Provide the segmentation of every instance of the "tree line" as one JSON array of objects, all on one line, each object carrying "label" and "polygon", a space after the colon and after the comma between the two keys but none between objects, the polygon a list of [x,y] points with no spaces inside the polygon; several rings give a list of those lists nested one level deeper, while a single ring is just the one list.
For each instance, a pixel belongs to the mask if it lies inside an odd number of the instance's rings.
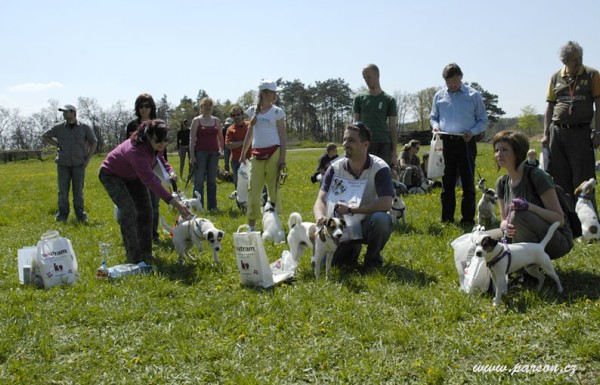
[{"label": "tree line", "polygon": [[[363,86],[353,91],[345,80],[338,78],[321,81],[316,81],[314,85],[306,85],[298,79],[291,81],[277,80],[281,91],[278,103],[286,112],[286,123],[289,141],[341,142],[345,126],[353,120],[352,103],[355,95],[367,89]],[[18,110],[0,107],[0,150],[16,149],[35,150],[45,147],[40,136],[53,125],[63,120],[59,102],[51,98],[47,106],[29,116],[22,116]],[[92,127],[98,139],[98,152],[107,152],[123,141],[126,124],[135,117],[130,103],[120,100],[108,108],[103,108],[94,97],[79,97],[77,101],[77,118]],[[398,118],[399,132],[429,130],[429,117],[433,96],[440,87],[430,87],[414,93],[397,91],[393,93],[398,103]],[[158,118],[165,120],[171,125],[173,139],[176,131],[186,119],[190,121],[199,114],[198,103],[203,97],[210,96],[205,90],[200,89],[195,99],[185,96],[176,104],[171,103],[166,95],[155,99]],[[254,104],[256,99],[256,91],[247,91],[234,102],[228,99],[224,101],[216,100],[213,113],[223,121],[227,118],[230,107],[234,104],[239,104],[245,109]],[[481,92],[487,109],[491,127],[497,124],[505,113],[498,105],[498,97],[484,89],[476,82],[469,84]]]}]

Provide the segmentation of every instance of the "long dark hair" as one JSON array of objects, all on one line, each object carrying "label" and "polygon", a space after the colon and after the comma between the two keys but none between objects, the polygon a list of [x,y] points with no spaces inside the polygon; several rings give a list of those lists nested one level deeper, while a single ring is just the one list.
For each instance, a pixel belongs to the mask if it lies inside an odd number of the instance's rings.
[{"label": "long dark hair", "polygon": [[157,110],[155,102],[153,98],[150,94],[146,93],[142,93],[136,98],[134,110],[135,114],[137,118],[138,122],[141,122],[141,115],[139,111],[141,105],[148,102],[151,106],[150,119],[157,119]]},{"label": "long dark hair", "polygon": [[155,141],[159,142],[163,141],[167,136],[169,128],[168,124],[164,121],[160,119],[153,119],[141,123],[135,132],[131,135],[131,139],[134,143],[138,144],[149,141],[149,138],[154,137]]}]

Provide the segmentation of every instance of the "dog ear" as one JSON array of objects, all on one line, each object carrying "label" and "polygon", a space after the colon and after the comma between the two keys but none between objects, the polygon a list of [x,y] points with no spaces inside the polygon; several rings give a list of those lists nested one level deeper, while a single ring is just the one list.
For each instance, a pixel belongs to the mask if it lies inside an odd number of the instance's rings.
[{"label": "dog ear", "polygon": [[345,229],[347,225],[346,226],[346,222],[342,217],[340,220],[340,224],[343,229]]},{"label": "dog ear", "polygon": [[225,233],[224,231],[219,230],[218,233],[218,237],[217,235],[218,240],[220,240],[224,237]]},{"label": "dog ear", "polygon": [[317,229],[317,234],[321,242],[325,242],[326,240],[326,231],[327,231],[325,227],[324,226]]}]

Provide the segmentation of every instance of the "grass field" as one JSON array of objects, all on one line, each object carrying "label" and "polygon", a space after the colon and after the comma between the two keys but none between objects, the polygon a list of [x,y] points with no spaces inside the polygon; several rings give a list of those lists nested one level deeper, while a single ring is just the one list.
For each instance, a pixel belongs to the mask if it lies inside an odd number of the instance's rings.
[{"label": "grass field", "polygon": [[[298,268],[296,281],[267,290],[242,287],[239,283],[232,234],[245,220],[227,197],[234,186],[218,184],[219,213],[206,216],[226,232],[220,266],[215,265],[210,252],[201,253],[198,264],[180,267],[167,235],[155,249],[159,273],[107,282],[94,278],[100,262],[99,241],[111,242],[109,266],[125,262],[118,225],[113,217],[113,206],[96,175],[102,157],[98,156],[89,165],[85,191],[89,225],[55,223],[56,195],[56,170],[53,161],[31,161],[0,165],[1,238],[0,249],[0,384],[190,384],[213,383],[236,384],[294,383],[487,384],[492,383],[539,384],[595,384],[600,376],[600,280],[598,246],[577,244],[570,254],[554,262],[566,292],[562,299],[557,295],[553,281],[548,279],[541,294],[528,287],[509,292],[496,310],[489,294],[470,295],[460,292],[450,242],[464,230],[440,223],[439,190],[423,196],[406,196],[408,226],[397,228],[383,253],[385,261],[382,271],[367,273],[333,270],[331,281],[315,280],[306,252]],[[35,244],[43,232],[52,228],[71,239],[78,258],[80,279],[75,286],[55,288],[47,291],[18,285],[17,249]],[[282,190],[284,212],[279,214],[284,224],[292,211],[299,211],[306,220],[312,220],[312,207],[318,188],[308,180],[322,150],[289,151],[288,180]],[[480,144],[476,170],[492,185],[498,176],[489,144]],[[286,246],[265,245],[271,261],[279,257]],[[162,204],[161,211],[171,222],[175,215]],[[178,169],[176,154],[169,156]]]}]

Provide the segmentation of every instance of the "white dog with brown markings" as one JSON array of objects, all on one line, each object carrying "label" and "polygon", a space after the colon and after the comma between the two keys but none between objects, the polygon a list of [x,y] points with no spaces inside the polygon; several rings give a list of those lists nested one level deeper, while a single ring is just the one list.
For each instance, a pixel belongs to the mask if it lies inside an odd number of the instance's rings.
[{"label": "white dog with brown markings", "polygon": [[275,244],[285,243],[285,234],[282,229],[281,225],[275,205],[271,202],[267,201],[262,209],[263,213],[262,221],[263,229],[262,238],[264,242],[271,241]]},{"label": "white dog with brown markings", "polygon": [[299,262],[300,258],[306,249],[314,250],[316,237],[317,237],[317,224],[310,222],[303,222],[300,214],[294,211],[290,216],[288,222],[289,234],[288,232],[287,240],[291,255],[294,261]]},{"label": "white dog with brown markings", "polygon": [[600,240],[600,224],[595,210],[592,201],[595,197],[594,193],[594,189],[596,185],[596,180],[591,178],[583,182],[575,189],[574,193],[578,198],[575,209],[582,226],[582,234],[581,239],[587,243]]},{"label": "white dog with brown markings", "polygon": [[495,288],[494,306],[498,306],[504,293],[507,291],[507,282],[506,278],[508,274],[523,268],[531,275],[538,279],[538,284],[537,291],[541,290],[545,279],[539,268],[540,268],[556,282],[558,292],[562,293],[563,289],[561,285],[560,280],[554,269],[551,259],[544,250],[560,223],[556,222],[550,226],[546,235],[542,241],[538,243],[533,243],[525,242],[509,244],[503,243],[487,235],[479,239],[475,252],[476,257],[485,257],[487,267],[490,269]]},{"label": "white dog with brown markings", "polygon": [[205,240],[210,244],[213,251],[213,258],[216,263],[220,263],[218,252],[222,249],[221,242],[225,232],[216,228],[211,221],[207,219],[195,217],[189,220],[180,221],[178,220],[175,227],[171,227],[167,223],[162,215],[160,219],[163,228],[172,234],[172,240],[179,257],[180,264],[183,264],[185,258],[195,262],[198,259],[189,255],[189,251],[195,244],[201,253],[204,249],[202,241]]},{"label": "white dog with brown markings", "polygon": [[314,258],[311,264],[314,263],[315,275],[318,280],[320,277],[321,266],[324,258],[325,258],[326,268],[326,278],[329,278],[333,256],[340,242],[340,240],[346,227],[345,219],[329,217],[325,221],[324,225],[317,228],[317,236],[315,240]]}]

